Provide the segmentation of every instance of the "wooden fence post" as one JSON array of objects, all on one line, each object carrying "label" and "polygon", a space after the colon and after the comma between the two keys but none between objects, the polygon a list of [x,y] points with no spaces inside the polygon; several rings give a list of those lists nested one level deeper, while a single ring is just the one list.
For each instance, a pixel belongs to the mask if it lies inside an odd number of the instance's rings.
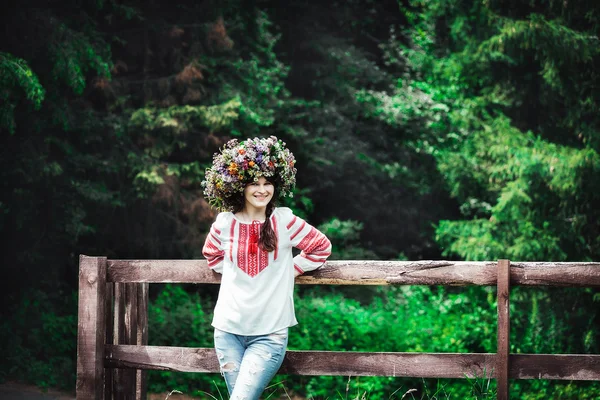
[{"label": "wooden fence post", "polygon": [[80,255],[79,266],[78,328],[76,398],[80,400],[99,400],[103,399],[104,379],[104,359],[105,317],[106,267],[106,257],[91,257]]},{"label": "wooden fence post", "polygon": [[509,366],[510,342],[509,298],[510,288],[510,260],[503,259],[498,261],[497,278],[497,309],[498,313],[497,328],[497,343],[496,366],[497,392],[497,400],[507,400],[509,384],[508,380]]},{"label": "wooden fence post", "polygon": [[[115,291],[114,296],[115,300],[114,319],[114,330],[113,339],[115,344],[136,344],[131,342],[131,327],[129,318],[131,317],[131,306],[130,302],[132,289],[130,288],[135,284],[129,283],[115,283]],[[117,368],[113,370],[113,382],[112,387],[114,400],[133,400],[135,397],[135,370]]]},{"label": "wooden fence post", "polygon": [[[115,283],[114,344],[146,345],[148,340],[147,329],[148,284],[130,283]],[[118,368],[113,370],[113,382],[112,387],[114,400],[125,400],[142,399],[146,398],[147,372],[139,370]]]},{"label": "wooden fence post", "polygon": [[[123,340],[124,334],[124,291],[125,283],[120,283],[114,282],[114,291],[113,332],[113,343],[117,345],[120,344],[124,344]],[[123,400],[123,397],[119,395],[122,391],[122,369],[115,368],[112,372],[112,399],[117,400]]]},{"label": "wooden fence post", "polygon": [[[106,325],[105,344],[116,344],[113,339],[114,334],[113,330],[114,320],[114,290],[115,284],[109,281],[106,285]],[[105,368],[104,387],[104,400],[113,400],[113,379],[114,369],[110,368]]]},{"label": "wooden fence post", "polygon": [[[124,344],[135,345],[137,341],[137,284],[133,283],[128,283],[125,287],[125,304],[124,335]],[[124,379],[123,383],[125,391],[125,399],[129,400],[130,399],[135,400],[136,394],[136,369],[127,369],[122,371]]]},{"label": "wooden fence post", "polygon": [[[140,283],[138,285],[137,314],[137,336],[136,345],[148,345],[148,303],[149,283]],[[145,400],[147,396],[147,371],[143,370],[137,370],[136,383],[136,400]]]}]

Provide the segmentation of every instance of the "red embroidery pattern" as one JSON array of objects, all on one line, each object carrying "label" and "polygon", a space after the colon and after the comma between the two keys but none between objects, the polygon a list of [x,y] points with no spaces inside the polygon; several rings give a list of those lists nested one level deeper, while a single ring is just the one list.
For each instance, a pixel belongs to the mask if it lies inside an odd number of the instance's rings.
[{"label": "red embroidery pattern", "polygon": [[218,249],[210,240],[207,241],[203,250],[206,259],[207,259],[209,267],[212,267],[219,263],[223,258],[223,251]]},{"label": "red embroidery pattern", "polygon": [[244,224],[240,224],[239,227],[238,239],[237,260],[238,267],[244,271],[244,272],[248,273],[247,268],[246,251],[247,247],[248,233],[248,227]]},{"label": "red embroidery pattern", "polygon": [[309,232],[300,242],[297,247],[300,249],[310,253],[312,252],[312,248],[308,247],[313,244],[312,242],[318,234],[318,232],[313,226],[312,228]]},{"label": "red embroidery pattern", "polygon": [[213,240],[220,245],[221,245],[221,241],[215,236],[213,232],[210,232],[210,235]]},{"label": "red embroidery pattern", "polygon": [[245,224],[240,224],[239,227],[238,241],[237,262],[239,268],[250,276],[253,277],[263,271],[268,266],[268,253],[258,247],[256,252],[249,252],[250,238],[251,234],[249,225]]},{"label": "red embroidery pattern", "polygon": [[275,236],[277,239],[277,246],[275,247],[274,254],[274,260],[277,260],[278,252],[279,240],[277,226],[277,222],[275,217],[273,214],[272,218],[271,225],[274,231],[275,235]]},{"label": "red embroidery pattern", "polygon": [[326,260],[327,256],[320,258],[316,258],[306,254],[303,251],[300,256],[310,261],[318,263],[322,263]]},{"label": "red embroidery pattern", "polygon": [[234,234],[236,222],[235,218],[234,220],[233,218],[232,223],[230,230],[230,239],[229,243],[230,243],[229,251],[230,261],[233,262],[233,248],[234,238]]},{"label": "red embroidery pattern", "polygon": [[289,230],[295,223],[297,219],[297,218],[295,215],[294,217],[290,223],[287,223],[289,224],[285,227]]},{"label": "red embroidery pattern", "polygon": [[311,253],[316,256],[320,255],[328,257],[331,253],[330,251],[326,251],[329,246],[329,242],[325,236],[321,234],[316,238],[314,242],[309,244],[309,247],[305,250],[307,253]]},{"label": "red embroidery pattern", "polygon": [[248,248],[248,252],[251,254],[255,254],[258,252],[259,232],[259,224],[253,222],[250,226],[250,230]]},{"label": "red embroidery pattern", "polygon": [[293,241],[296,236],[303,230],[306,225],[306,222],[304,221],[302,221],[302,223],[299,229],[297,229],[295,233],[289,239]]}]

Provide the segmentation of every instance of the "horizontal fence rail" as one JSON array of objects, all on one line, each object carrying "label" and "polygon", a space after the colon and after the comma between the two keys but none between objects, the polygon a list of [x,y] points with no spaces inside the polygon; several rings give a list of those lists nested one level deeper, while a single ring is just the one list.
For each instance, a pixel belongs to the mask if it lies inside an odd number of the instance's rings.
[{"label": "horizontal fence rail", "polygon": [[[497,399],[504,400],[508,398],[509,379],[600,380],[600,355],[574,354],[510,354],[510,286],[600,287],[600,262],[514,262],[507,260],[476,262],[442,261],[329,261],[322,267],[297,278],[295,283],[310,285],[391,285],[496,286],[498,310],[497,353],[428,353],[317,351],[288,351],[279,373],[294,375],[382,376],[432,378],[455,378],[490,377],[497,380]],[[219,373],[219,366],[214,349],[159,346],[148,346],[148,284],[153,283],[179,283],[220,284],[220,275],[209,269],[206,260],[108,260],[104,257],[90,257],[82,255],[80,259],[79,288],[77,382],[77,399],[146,399],[146,370],[165,370],[204,373]]]},{"label": "horizontal fence rail", "polygon": [[[285,362],[279,372],[292,375],[377,376],[433,378],[496,377],[496,353],[429,353],[294,351],[286,352]],[[123,368],[167,370],[182,372],[219,373],[219,365],[213,348],[191,348],[163,346],[108,345],[106,349],[105,366],[109,368]],[[596,380],[600,379],[600,355],[515,354],[509,356],[509,378],[516,379]]]},{"label": "horizontal fence rail", "polygon": [[[432,285],[461,286],[472,285],[493,286],[497,285],[497,262],[425,261],[328,261],[320,268],[297,278],[296,284],[327,285]],[[206,260],[107,260],[108,282],[181,283],[203,283],[216,284],[220,283],[220,275],[208,269]],[[510,285],[586,287],[600,287],[600,263],[588,262],[510,262]]]}]

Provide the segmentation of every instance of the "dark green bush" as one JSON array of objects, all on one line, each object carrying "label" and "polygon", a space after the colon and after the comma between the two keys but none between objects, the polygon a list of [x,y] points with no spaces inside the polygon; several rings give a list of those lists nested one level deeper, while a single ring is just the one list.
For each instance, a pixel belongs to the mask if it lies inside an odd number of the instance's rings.
[{"label": "dark green bush", "polygon": [[[478,287],[458,288],[403,286],[375,288],[367,301],[355,298],[356,291],[346,287],[299,287],[295,299],[299,325],[290,329],[289,349],[298,350],[432,352],[496,352],[496,302],[495,289]],[[32,291],[14,303],[0,323],[0,342],[4,345],[0,363],[0,379],[22,381],[44,387],[54,387],[73,390],[76,370],[76,294],[55,293],[53,300],[44,292]],[[599,353],[598,346],[594,297],[593,291],[585,289],[546,289],[514,288],[511,295],[511,351],[522,353]],[[366,395],[370,398],[399,398],[410,389],[417,389],[416,398],[437,393],[442,398],[474,398],[472,392],[477,385],[486,383],[485,376],[474,380],[423,380],[411,378],[376,377],[319,377],[282,375],[276,377],[268,393],[279,395],[295,393],[316,399],[334,398],[353,399]],[[213,347],[211,322],[214,300],[203,287],[165,285],[149,305],[149,344],[194,347]],[[600,399],[600,384],[593,382],[532,380],[511,382],[511,398],[528,399]],[[190,395],[227,397],[224,382],[219,374],[191,374],[162,371],[149,371],[149,388],[151,392],[164,392],[176,389]]]},{"label": "dark green bush", "polygon": [[[298,288],[295,299],[299,325],[290,329],[289,348],[295,350],[435,352],[496,352],[496,294],[494,288],[479,287],[457,288],[414,286],[378,287],[371,301],[366,303],[350,297],[356,292],[345,287],[329,287]],[[580,304],[575,312],[567,313],[587,296],[569,289],[547,290],[514,288],[511,330],[512,352],[537,353],[575,353],[598,352],[585,337],[597,336],[592,326],[580,335],[573,335],[569,327],[586,325],[592,318],[593,293],[586,291],[590,303]],[[443,398],[491,398],[472,395],[478,385],[487,383],[486,377],[479,376],[474,379],[436,380],[384,377],[345,377],[277,376],[269,392],[277,394],[294,393],[317,399],[334,398],[352,399],[368,394],[369,398],[400,398],[407,390],[415,388],[419,396],[436,393]],[[150,308],[150,341],[154,344],[199,347],[212,347],[212,330],[210,324],[214,302],[195,293],[188,293],[178,286],[167,285]],[[539,399],[544,398],[593,398],[600,395],[600,385],[596,383],[537,381],[513,381],[510,392],[513,398]],[[151,376],[150,389],[161,392],[177,389],[189,394],[207,392],[219,398],[217,386],[223,395],[226,391],[221,377],[213,374],[182,374],[167,372],[153,372]],[[489,388],[493,391],[496,383],[492,380]],[[549,306],[562,299],[562,305]]]},{"label": "dark green bush", "polygon": [[22,295],[15,303],[7,307],[7,316],[0,321],[0,341],[3,349],[0,361],[0,380],[10,379],[34,384],[41,387],[50,387],[73,390],[75,386],[76,374],[77,318],[77,300],[76,293],[58,291],[51,295],[41,291],[31,291]]}]

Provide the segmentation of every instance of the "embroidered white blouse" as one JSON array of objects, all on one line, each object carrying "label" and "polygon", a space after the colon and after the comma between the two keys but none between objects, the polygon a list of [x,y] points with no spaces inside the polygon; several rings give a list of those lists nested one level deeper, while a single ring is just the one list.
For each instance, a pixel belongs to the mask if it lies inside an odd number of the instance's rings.
[{"label": "embroidered white blouse", "polygon": [[[273,252],[266,252],[259,248],[254,251],[249,250],[260,231],[262,223],[243,223],[230,212],[220,213],[212,225],[203,248],[203,254],[207,260],[210,268],[222,275],[221,285],[212,323],[214,327],[220,330],[240,335],[261,335],[271,333],[297,324],[294,308],[293,294],[294,282],[294,269],[302,273],[316,269],[322,265],[331,253],[331,244],[325,235],[294,214],[289,208],[279,207],[274,210],[270,218],[273,229],[278,239],[278,246]],[[293,258],[292,247],[300,249],[301,253]]]}]

